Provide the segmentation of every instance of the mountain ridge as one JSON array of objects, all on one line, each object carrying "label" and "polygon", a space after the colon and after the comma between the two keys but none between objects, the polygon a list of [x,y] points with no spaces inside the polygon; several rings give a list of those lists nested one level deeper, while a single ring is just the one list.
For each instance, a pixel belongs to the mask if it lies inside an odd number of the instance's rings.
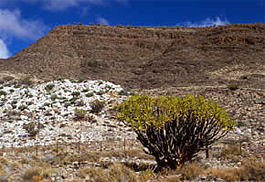
[{"label": "mountain ridge", "polygon": [[[130,88],[153,88],[177,86],[202,85],[216,85],[232,83],[260,87],[261,85],[252,85],[253,80],[245,79],[241,79],[242,76],[249,77],[253,74],[258,74],[258,77],[263,77],[265,73],[265,23],[256,23],[254,24],[238,24],[222,26],[197,28],[187,27],[132,27],[73,25],[60,25],[55,27],[46,35],[10,58],[6,60],[0,60],[0,71],[8,71],[14,73],[23,73],[30,74],[43,79],[52,79],[60,77],[90,79],[100,79],[112,82]],[[240,72],[236,79],[231,79],[227,77],[230,67],[241,67]],[[222,72],[225,68],[227,72]],[[215,73],[220,73],[217,77]]]}]

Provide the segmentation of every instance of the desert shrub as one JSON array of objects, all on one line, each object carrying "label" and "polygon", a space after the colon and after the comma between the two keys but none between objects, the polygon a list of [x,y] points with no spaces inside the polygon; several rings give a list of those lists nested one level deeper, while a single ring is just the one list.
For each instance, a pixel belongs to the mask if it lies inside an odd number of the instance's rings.
[{"label": "desert shrub", "polygon": [[56,86],[53,84],[48,84],[49,85],[46,85],[45,89],[46,91],[50,91]]},{"label": "desert shrub", "polygon": [[0,92],[0,96],[4,95],[5,96],[8,94],[6,92],[1,90]]},{"label": "desert shrub", "polygon": [[24,85],[32,85],[33,83],[33,82],[30,76],[28,76],[24,77],[24,78],[20,80],[20,83]]},{"label": "desert shrub", "polygon": [[84,89],[80,92],[88,92],[90,90],[88,89]]},{"label": "desert shrub", "polygon": [[150,169],[149,168],[141,172],[140,181],[148,181],[152,178],[154,177],[154,172]]},{"label": "desert shrub", "polygon": [[123,165],[119,164],[114,164],[110,166],[109,167],[107,171],[102,168],[98,168],[88,167],[81,169],[80,174],[81,177],[89,177],[90,180],[96,182],[137,182],[137,177],[133,171]]},{"label": "desert shrub", "polygon": [[92,26],[95,24],[91,22],[90,21],[89,25]]},{"label": "desert shrub", "polygon": [[152,98],[151,96],[143,96],[135,95],[118,105],[116,109],[116,116],[119,121],[122,121],[131,126],[137,135],[137,139],[141,142],[144,147],[148,149],[148,153],[155,157],[157,164],[157,171],[166,166],[175,169],[182,165],[186,162],[192,160],[203,147],[211,145],[225,135],[234,128],[234,122],[230,120],[229,116],[224,109],[218,107],[218,105],[210,100],[206,100],[201,96],[196,97],[191,95],[187,95],[184,97],[164,97],[160,96],[156,98]]},{"label": "desert shrub", "polygon": [[240,155],[241,153],[240,146],[234,145],[230,145],[226,146],[226,147],[222,149],[221,154],[221,156],[225,157],[229,155]]},{"label": "desert shrub", "polygon": [[181,172],[182,177],[188,180],[193,180],[199,176],[201,174],[202,174],[203,171],[201,167],[194,163],[187,163],[183,165],[179,170],[180,174]]},{"label": "desert shrub", "polygon": [[7,177],[3,176],[0,176],[0,182],[8,182],[8,181]]},{"label": "desert shrub", "polygon": [[243,163],[243,167],[241,169],[240,174],[240,178],[246,180],[257,181],[261,181],[265,179],[265,162],[262,162],[257,159],[253,157],[247,160],[242,162]]},{"label": "desert shrub", "polygon": [[76,102],[76,105],[79,106],[84,106],[85,104],[83,100],[80,100]]},{"label": "desert shrub", "polygon": [[257,159],[253,157],[242,162],[242,167],[238,168],[217,169],[209,169],[205,171],[206,174],[223,179],[229,181],[240,181],[238,180],[247,181],[264,181],[265,177],[265,172],[264,174],[265,168],[265,163],[263,162],[261,162]]},{"label": "desert shrub", "polygon": [[133,182],[137,182],[137,178],[135,174],[132,170],[121,164],[114,164],[108,168],[108,174],[110,181],[117,182],[126,182],[124,181]]},{"label": "desert shrub", "polygon": [[79,22],[78,25],[83,25],[83,23],[81,22]]},{"label": "desert shrub", "polygon": [[73,91],[71,95],[74,97],[76,97],[80,96],[80,92],[76,91],[74,91],[74,93]]},{"label": "desert shrub", "polygon": [[118,24],[117,27],[122,28],[124,26],[122,24]]},{"label": "desert shrub", "polygon": [[52,94],[50,98],[53,102],[54,101],[59,97],[55,94]]},{"label": "desert shrub", "polygon": [[44,128],[44,126],[42,124],[34,122],[30,122],[27,124],[23,124],[23,129],[25,129],[28,133],[30,137],[34,137],[35,136],[39,133],[40,129]]},{"label": "desert shrub", "polygon": [[77,109],[76,107],[74,111],[75,113],[75,120],[79,120],[84,119],[87,113],[87,111],[82,109]]},{"label": "desert shrub", "polygon": [[90,112],[96,114],[97,114],[103,110],[104,106],[105,103],[102,101],[96,100],[90,103],[91,110],[90,111]]},{"label": "desert shrub", "polygon": [[90,179],[90,181],[95,182],[109,182],[108,177],[106,173],[103,168],[97,168],[88,167],[81,169],[81,170],[79,175],[84,178],[87,177],[91,178]]},{"label": "desert shrub", "polygon": [[93,94],[95,93],[92,92],[88,93],[85,95],[87,97],[91,97],[95,95]]},{"label": "desert shrub", "polygon": [[22,111],[26,109],[27,109],[29,108],[25,105],[21,105],[17,108]]},{"label": "desert shrub", "polygon": [[64,105],[65,108],[66,106],[66,108],[72,105],[71,104],[70,102],[66,102]]},{"label": "desert shrub", "polygon": [[237,84],[231,84],[233,83],[229,84],[228,83],[227,88],[230,89],[232,91],[234,91],[240,88],[238,86]]},{"label": "desert shrub", "polygon": [[229,181],[238,181],[240,179],[238,174],[239,170],[235,168],[218,169],[214,168],[213,169],[209,169],[205,171],[205,174],[209,175],[213,177],[218,177],[224,180]]},{"label": "desert shrub", "polygon": [[22,176],[22,180],[26,182],[29,181],[34,181],[33,178],[35,178],[35,179],[40,176],[41,173],[40,169],[34,168],[35,169],[30,169],[26,170]]},{"label": "desert shrub", "polygon": [[5,82],[6,82],[16,79],[12,76],[5,76],[1,79]]},{"label": "desert shrub", "polygon": [[105,92],[106,91],[100,90],[100,91],[95,93],[98,95],[103,95]]},{"label": "desert shrub", "polygon": [[75,22],[73,22],[73,25],[77,25],[77,23]]},{"label": "desert shrub", "polygon": [[238,121],[240,122],[236,122],[236,126],[238,127],[242,127],[250,125],[248,124],[250,123],[243,121]]}]

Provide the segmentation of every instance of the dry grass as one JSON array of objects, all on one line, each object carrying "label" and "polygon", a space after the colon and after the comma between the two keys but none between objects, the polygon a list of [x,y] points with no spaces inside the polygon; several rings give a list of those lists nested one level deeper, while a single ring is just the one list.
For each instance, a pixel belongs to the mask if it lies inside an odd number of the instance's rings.
[{"label": "dry grass", "polygon": [[28,169],[23,173],[22,178],[22,180],[26,182],[31,182],[32,180],[32,182],[49,181],[52,175],[53,174],[58,173],[58,170],[56,169],[47,168],[43,168],[39,167],[38,169],[37,167],[35,168]]},{"label": "dry grass", "polygon": [[139,180],[142,181],[147,181],[154,177],[154,172],[152,170],[148,169],[144,170],[146,171],[142,171],[140,177],[139,175]]},{"label": "dry grass", "polygon": [[38,179],[39,179],[40,182],[41,178],[41,175],[40,177],[41,173],[41,169],[37,168],[32,168],[34,169],[27,169],[22,176],[22,180],[25,182],[30,181],[34,181]]},{"label": "dry grass", "polygon": [[227,181],[235,181],[239,180],[238,172],[237,169],[233,168],[229,168],[227,169],[208,169],[204,172],[209,176],[218,177]]},{"label": "dry grass", "polygon": [[188,180],[192,180],[196,178],[201,174],[202,174],[203,170],[202,169],[198,164],[194,163],[187,163],[183,165],[182,168],[178,169],[178,171],[182,176],[183,178]]},{"label": "dry grass", "polygon": [[111,166],[106,170],[102,168],[99,168],[89,167],[81,169],[80,174],[81,177],[88,179],[94,182],[137,182],[138,180],[138,179],[135,173],[131,170],[123,165],[119,164],[115,164]]},{"label": "dry grass", "polygon": [[0,182],[8,182],[8,179],[4,176],[0,176]]},{"label": "dry grass", "polygon": [[226,146],[226,147],[222,149],[221,154],[222,157],[226,157],[230,155],[234,155],[238,156],[236,155],[241,155],[240,147],[236,145],[230,145]]},{"label": "dry grass", "polygon": [[243,167],[241,169],[241,177],[243,177],[243,179],[250,180],[265,180],[265,162],[261,162],[257,159],[255,158],[251,158],[243,162]]},{"label": "dry grass", "polygon": [[251,158],[243,162],[243,166],[239,168],[235,168],[217,169],[207,169],[204,173],[210,176],[218,177],[227,181],[237,181],[241,180],[246,181],[250,180],[253,181],[264,181],[265,177],[265,163],[263,162],[258,161],[256,158]]}]

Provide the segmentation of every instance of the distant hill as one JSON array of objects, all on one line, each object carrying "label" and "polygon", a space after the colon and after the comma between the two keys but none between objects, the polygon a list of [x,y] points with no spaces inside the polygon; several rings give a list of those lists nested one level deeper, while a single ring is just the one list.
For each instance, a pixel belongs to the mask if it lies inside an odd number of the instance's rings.
[{"label": "distant hill", "polygon": [[265,88],[265,23],[256,23],[254,24],[238,24],[223,26],[200,28],[170,27],[127,27],[105,26],[71,25],[61,25],[54,28],[46,35],[31,45],[7,60],[0,60],[0,71],[8,71],[14,73],[25,73],[37,76],[38,78],[49,79],[61,77],[91,79],[100,79],[112,82],[130,88],[152,88],[182,86],[222,85],[231,83],[256,88]]}]

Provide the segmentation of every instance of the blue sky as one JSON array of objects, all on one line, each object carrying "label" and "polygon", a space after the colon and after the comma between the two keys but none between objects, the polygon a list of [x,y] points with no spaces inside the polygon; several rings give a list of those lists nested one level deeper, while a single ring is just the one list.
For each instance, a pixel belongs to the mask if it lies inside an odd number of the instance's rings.
[{"label": "blue sky", "polygon": [[244,23],[265,22],[265,0],[162,0],[80,0],[0,0],[0,58],[7,58],[13,55],[17,52],[26,47],[50,31],[55,26],[61,24],[73,24],[73,22],[81,22],[88,25],[90,22],[111,25],[123,24],[124,25],[147,26],[202,26],[223,25],[227,23]]}]

